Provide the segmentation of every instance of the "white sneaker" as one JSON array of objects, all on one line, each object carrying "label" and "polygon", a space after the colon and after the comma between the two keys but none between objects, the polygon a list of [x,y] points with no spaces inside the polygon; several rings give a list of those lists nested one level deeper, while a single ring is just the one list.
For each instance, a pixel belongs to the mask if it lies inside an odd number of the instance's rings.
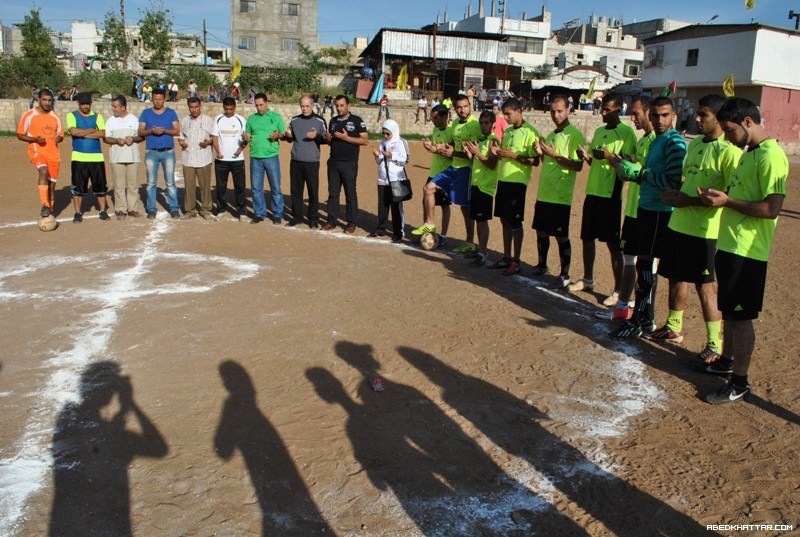
[{"label": "white sneaker", "polygon": [[583,291],[590,291],[594,289],[594,284],[593,280],[587,280],[583,278],[568,285],[568,290],[572,292]]},{"label": "white sneaker", "polygon": [[611,307],[616,306],[619,300],[619,295],[618,291],[613,291],[609,296],[604,299],[602,303],[604,306]]}]

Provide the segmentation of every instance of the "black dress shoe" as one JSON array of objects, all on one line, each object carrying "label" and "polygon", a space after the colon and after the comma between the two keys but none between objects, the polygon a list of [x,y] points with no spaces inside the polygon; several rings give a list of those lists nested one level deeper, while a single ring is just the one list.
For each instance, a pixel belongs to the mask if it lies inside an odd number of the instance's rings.
[{"label": "black dress shoe", "polygon": [[250,223],[253,224],[257,224],[263,221],[264,219],[260,217],[256,216],[255,216],[251,219]]},{"label": "black dress shoe", "polygon": [[286,224],[287,227],[293,227],[299,224],[300,222],[297,220],[289,220]]}]

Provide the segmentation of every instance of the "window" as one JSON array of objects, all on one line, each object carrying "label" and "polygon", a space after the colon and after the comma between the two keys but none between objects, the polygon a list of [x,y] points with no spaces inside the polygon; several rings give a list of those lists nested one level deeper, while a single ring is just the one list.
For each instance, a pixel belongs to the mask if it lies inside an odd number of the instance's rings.
[{"label": "window", "polygon": [[283,38],[281,41],[281,46],[282,50],[289,51],[299,51],[300,40],[292,38]]},{"label": "window", "polygon": [[256,4],[255,0],[240,0],[240,12],[245,13],[252,13],[256,12]]},{"label": "window", "polygon": [[625,64],[625,76],[633,78],[638,78],[640,75],[640,66],[635,64]]},{"label": "window", "polygon": [[689,49],[687,52],[687,59],[686,66],[697,66],[698,64],[699,53],[699,49]]},{"label": "window", "polygon": [[510,36],[508,41],[509,45],[509,51],[513,52],[533,54],[543,54],[543,50],[544,40],[542,39],[530,38],[518,36]]},{"label": "window", "polygon": [[256,38],[251,36],[241,36],[239,39],[238,49],[255,50],[256,48]]},{"label": "window", "polygon": [[296,3],[288,3],[284,2],[282,5],[282,9],[281,14],[287,16],[300,16],[300,4]]},{"label": "window", "polygon": [[584,54],[579,53],[576,55],[577,59],[584,59]]},{"label": "window", "polygon": [[611,32],[606,32],[606,43],[612,43],[613,41],[613,33]]}]

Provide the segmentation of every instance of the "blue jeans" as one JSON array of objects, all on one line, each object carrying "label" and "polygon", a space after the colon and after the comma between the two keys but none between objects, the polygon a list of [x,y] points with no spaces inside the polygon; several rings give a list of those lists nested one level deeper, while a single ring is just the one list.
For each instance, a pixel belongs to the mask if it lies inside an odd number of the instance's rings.
[{"label": "blue jeans", "polygon": [[269,184],[271,199],[272,219],[282,219],[284,215],[284,201],[281,186],[281,174],[279,158],[276,156],[268,158],[250,158],[251,190],[252,195],[254,216],[260,218],[266,218],[267,214],[267,210],[264,193],[264,175],[266,174]]},{"label": "blue jeans", "polygon": [[161,165],[166,185],[167,193],[167,199],[170,213],[179,212],[177,189],[174,176],[175,160],[175,154],[174,150],[163,151],[145,150],[145,161],[147,176],[147,182],[146,213],[151,214],[156,213],[157,209],[156,205],[158,168]]}]

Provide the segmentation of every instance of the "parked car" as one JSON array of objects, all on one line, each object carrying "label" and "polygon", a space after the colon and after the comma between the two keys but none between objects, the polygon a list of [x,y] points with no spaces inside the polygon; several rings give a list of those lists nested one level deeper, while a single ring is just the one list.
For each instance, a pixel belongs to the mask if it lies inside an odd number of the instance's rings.
[{"label": "parked car", "polygon": [[495,103],[495,100],[499,100],[500,104],[511,98],[516,98],[516,95],[510,91],[502,89],[491,89],[487,91],[487,96],[485,102],[483,103],[484,109],[491,109]]}]

